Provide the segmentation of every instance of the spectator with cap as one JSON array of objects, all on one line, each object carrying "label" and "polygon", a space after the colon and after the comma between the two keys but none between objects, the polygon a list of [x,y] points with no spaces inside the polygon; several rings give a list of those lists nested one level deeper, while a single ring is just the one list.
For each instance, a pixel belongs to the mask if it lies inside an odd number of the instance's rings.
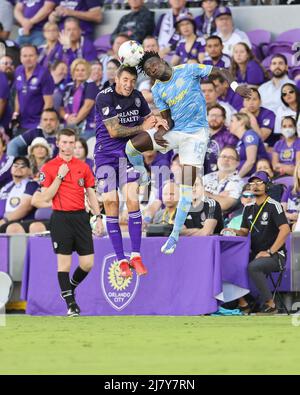
[{"label": "spectator with cap", "polygon": [[232,116],[230,127],[230,132],[238,138],[239,140],[236,146],[238,152],[240,157],[240,163],[238,167],[240,177],[244,177],[249,175],[253,173],[255,169],[255,165],[256,161],[262,158],[269,158],[265,148],[263,142],[256,132],[251,129],[250,119],[247,114],[241,113],[237,113]]},{"label": "spectator with cap", "polygon": [[250,88],[252,91],[252,95],[248,98],[244,98],[243,107],[240,112],[247,114],[250,119],[251,127],[261,138],[268,146],[273,147],[275,143],[279,137],[273,134],[275,119],[275,115],[272,111],[265,108],[261,106],[261,99],[259,91],[257,88]]},{"label": "spectator with cap", "polygon": [[41,168],[52,156],[52,150],[50,146],[46,140],[42,137],[38,137],[33,140],[31,144],[28,148],[28,158],[30,162],[30,166],[32,173],[32,178],[37,181],[39,180],[39,173]]},{"label": "spectator with cap", "polygon": [[71,66],[71,71],[72,81],[66,85],[63,95],[60,110],[60,115],[62,119],[64,119],[66,125],[77,129],[81,136],[87,139],[95,134],[95,116],[94,109],[96,96],[99,92],[95,82],[87,82],[90,74],[90,65],[85,59],[75,59]]},{"label": "spectator with cap", "polygon": [[265,82],[269,78],[268,74],[255,58],[251,50],[246,43],[241,42],[234,45],[230,70],[232,75],[236,77],[236,81],[239,83],[245,83],[251,85],[258,86]]},{"label": "spectator with cap", "polygon": [[237,170],[239,163],[239,156],[236,150],[233,146],[224,146],[220,152],[217,161],[218,170],[214,172],[204,175],[203,182],[206,196],[219,202],[220,205],[223,212],[231,210],[237,205],[242,191],[243,182],[239,175]]},{"label": "spectator with cap", "polygon": [[227,55],[223,53],[223,44],[222,39],[218,36],[211,36],[206,39],[206,45],[205,49],[206,51],[206,55],[203,61],[203,64],[211,65],[215,67],[225,68],[229,69],[231,65],[231,58]]},{"label": "spectator with cap", "polygon": [[222,40],[224,47],[223,52],[228,55],[232,57],[233,49],[234,45],[241,42],[245,42],[251,49],[251,44],[249,39],[246,33],[234,27],[234,25],[230,8],[222,6],[217,8],[215,12],[215,20],[217,29],[215,34],[219,36]]},{"label": "spectator with cap", "polygon": [[70,1],[60,0],[56,0],[57,6],[53,12],[49,16],[49,21],[59,24],[60,29],[63,29],[64,23],[67,17],[72,17],[78,19],[80,22],[80,28],[84,36],[85,36],[92,40],[94,36],[94,27],[102,22],[103,17],[102,6],[104,2],[103,0],[74,0]]},{"label": "spectator with cap", "polygon": [[[272,199],[268,194],[268,188],[270,181],[267,173],[262,171],[254,174],[247,180],[255,197],[255,203],[246,205],[243,214],[242,224],[240,230],[230,228],[226,228],[238,236],[251,236],[251,250],[248,268],[249,275],[259,293],[260,298],[262,303],[260,312],[266,315],[276,314],[278,311],[266,278],[267,274],[284,270],[287,253],[285,243],[290,232],[290,229],[283,209],[280,203]],[[241,298],[238,305],[245,311],[251,311],[245,299]]]},{"label": "spectator with cap", "polygon": [[239,230],[241,227],[243,216],[244,207],[249,204],[255,203],[255,196],[251,190],[249,183],[248,183],[244,185],[242,189],[242,193],[240,199],[240,207],[230,214],[230,220],[228,224],[228,228],[235,229]]},{"label": "spectator with cap", "polygon": [[205,157],[204,168],[204,174],[208,174],[217,170],[217,162],[221,151],[224,147],[229,145],[236,146],[238,139],[230,133],[225,125],[226,115],[224,107],[218,104],[214,104],[216,105],[209,106],[207,112],[207,117],[209,126],[210,136]]},{"label": "spectator with cap", "polygon": [[0,128],[0,189],[5,186],[8,182],[10,182],[12,178],[11,173],[11,167],[13,163],[14,158],[12,156],[8,156],[6,153],[6,149],[8,141],[8,138],[3,129]]},{"label": "spectator with cap", "polygon": [[15,106],[13,115],[13,119],[19,119],[19,133],[32,128],[36,128],[40,121],[41,114],[44,108],[52,108],[53,104],[54,83],[49,70],[39,65],[38,64],[38,55],[36,47],[27,44],[21,48],[21,65],[16,69],[15,76],[15,87],[16,91]]},{"label": "spectator with cap", "polygon": [[281,106],[277,109],[275,122],[274,133],[279,135],[283,118],[287,116],[291,116],[295,118],[296,124],[297,125],[296,130],[299,137],[300,137],[300,91],[295,84],[291,83],[285,83],[281,89]]},{"label": "spectator with cap", "polygon": [[124,33],[128,35],[130,39],[135,40],[142,43],[143,39],[148,35],[152,35],[154,31],[155,24],[154,19],[154,12],[149,10],[144,4],[144,0],[128,0],[131,12],[123,16],[119,21],[117,26],[111,35],[111,43],[119,33]]},{"label": "spectator with cap", "polygon": [[216,11],[221,1],[217,0],[202,0],[201,3],[201,8],[203,9],[203,13],[195,18],[196,25],[197,29],[197,34],[200,36],[204,36],[205,38],[211,36],[216,30],[216,26],[215,19]]},{"label": "spectator with cap", "polygon": [[163,57],[169,54],[174,52],[178,43],[180,39],[180,35],[175,28],[176,19],[178,15],[189,11],[186,7],[186,0],[168,0],[170,8],[166,13],[161,14],[159,18],[154,31],[154,35],[157,39],[160,50],[160,56]]},{"label": "spectator with cap", "polygon": [[44,109],[41,116],[41,122],[37,128],[30,129],[21,135],[17,136],[11,140],[8,144],[7,150],[9,155],[16,156],[23,155],[27,154],[27,150],[35,138],[44,138],[47,142],[51,148],[53,154],[55,157],[57,153],[56,140],[56,135],[58,131],[59,127],[59,118],[58,114],[54,108]]},{"label": "spectator with cap", "polygon": [[282,138],[274,144],[274,148],[272,154],[272,163],[274,170],[282,176],[288,175],[293,176],[296,163],[300,162],[300,139],[297,135],[296,120],[291,116],[287,116],[282,119],[281,128],[281,132]]},{"label": "spectator with cap", "polygon": [[14,14],[15,18],[21,27],[18,32],[17,42],[21,47],[25,44],[31,44],[37,46],[41,45],[44,40],[42,29],[43,31],[43,26],[47,20],[48,17],[55,7],[56,5],[56,0],[17,0],[16,5],[14,9]]},{"label": "spectator with cap", "polygon": [[75,59],[82,58],[89,62],[97,59],[97,53],[92,41],[87,37],[83,36],[80,26],[80,23],[78,19],[72,17],[68,17],[64,23],[64,30],[60,34],[59,38],[60,44],[59,55],[59,59],[62,59],[68,66],[70,68],[72,63]]},{"label": "spectator with cap", "polygon": [[39,185],[37,182],[30,180],[31,172],[29,160],[25,157],[16,157],[11,168],[12,181],[3,187],[0,191],[0,233],[21,233],[28,232],[29,226],[28,220],[32,219],[34,214],[34,209],[31,203],[31,199],[34,192],[38,189]]},{"label": "spectator with cap", "polygon": [[175,54],[172,58],[171,63],[174,67],[179,64],[188,63],[192,62],[201,63],[204,58],[205,54],[205,42],[204,38],[196,36],[196,27],[194,19],[192,13],[179,14],[176,20],[175,27],[178,31],[182,38],[178,43],[176,49]]},{"label": "spectator with cap", "polygon": [[261,96],[262,106],[272,111],[276,114],[278,109],[282,105],[281,98],[281,89],[283,85],[287,83],[294,84],[294,82],[288,78],[288,64],[287,59],[284,55],[280,54],[276,54],[272,56],[271,62],[269,67],[272,77],[270,81],[266,82],[259,87],[259,91]]}]

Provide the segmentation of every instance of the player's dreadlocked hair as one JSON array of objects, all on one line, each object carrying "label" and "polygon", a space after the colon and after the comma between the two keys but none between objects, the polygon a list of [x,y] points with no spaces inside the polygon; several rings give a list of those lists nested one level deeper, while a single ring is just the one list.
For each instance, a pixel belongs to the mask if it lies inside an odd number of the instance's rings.
[{"label": "player's dreadlocked hair", "polygon": [[161,59],[158,53],[153,51],[146,51],[144,55],[140,61],[137,67],[138,72],[142,72],[145,73],[144,70],[144,66],[147,60],[154,57],[160,59]]}]

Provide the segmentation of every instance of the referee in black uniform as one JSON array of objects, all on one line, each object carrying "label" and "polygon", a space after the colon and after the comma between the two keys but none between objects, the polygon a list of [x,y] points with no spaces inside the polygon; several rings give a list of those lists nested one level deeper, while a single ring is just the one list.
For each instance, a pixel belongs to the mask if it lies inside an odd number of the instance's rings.
[{"label": "referee in black uniform", "polygon": [[[71,129],[64,129],[58,132],[57,143],[59,150],[58,156],[44,165],[40,173],[40,181],[42,188],[40,199],[48,202],[52,200],[53,213],[50,222],[50,231],[54,250],[57,255],[58,265],[58,279],[61,290],[61,295],[67,304],[69,317],[79,315],[80,310],[75,300],[74,293],[75,288],[83,281],[93,266],[94,256],[92,233],[88,215],[85,210],[85,192],[92,210],[97,217],[96,233],[101,234],[103,230],[98,201],[94,188],[95,182],[93,173],[85,162],[73,157],[76,139],[75,132]],[[69,275],[73,250],[79,254],[79,264],[70,281]]]},{"label": "referee in black uniform", "polygon": [[[253,175],[248,179],[252,191],[256,198],[255,202],[245,206],[240,230],[229,229],[239,236],[247,236],[250,231],[251,237],[251,249],[250,262],[248,266],[248,271],[250,276],[259,292],[263,305],[260,311],[265,314],[273,314],[277,313],[277,309],[267,282],[266,275],[272,272],[277,272],[284,268],[286,260],[286,253],[285,242],[290,232],[290,228],[281,204],[268,196],[268,191],[270,184],[270,180],[267,173],[263,171],[259,171]],[[246,310],[245,299],[241,306]]]}]

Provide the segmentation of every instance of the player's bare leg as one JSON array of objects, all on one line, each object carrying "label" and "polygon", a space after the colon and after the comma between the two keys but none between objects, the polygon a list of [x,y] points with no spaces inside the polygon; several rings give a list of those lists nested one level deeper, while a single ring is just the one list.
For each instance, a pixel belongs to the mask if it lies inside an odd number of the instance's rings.
[{"label": "player's bare leg", "polygon": [[190,210],[192,203],[192,191],[199,169],[195,167],[191,166],[184,165],[183,168],[182,178],[182,182],[180,186],[180,195],[174,222],[173,230],[166,243],[161,247],[161,252],[165,254],[171,254],[175,251],[179,237],[180,232],[185,222],[187,215]]},{"label": "player's bare leg", "polygon": [[138,275],[143,275],[147,274],[147,270],[145,266],[142,261],[140,253],[142,233],[142,216],[140,211],[139,200],[139,184],[136,182],[131,182],[124,185],[122,191],[122,193],[125,198],[128,211],[128,228],[132,246],[130,259],[129,263],[130,267],[134,269]]}]

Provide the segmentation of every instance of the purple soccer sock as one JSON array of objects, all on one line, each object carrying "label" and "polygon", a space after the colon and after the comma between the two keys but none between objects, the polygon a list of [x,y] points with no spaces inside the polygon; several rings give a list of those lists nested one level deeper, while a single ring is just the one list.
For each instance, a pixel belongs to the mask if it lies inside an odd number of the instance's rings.
[{"label": "purple soccer sock", "polygon": [[119,224],[119,218],[117,217],[111,216],[107,216],[106,219],[107,230],[116,255],[118,260],[122,260],[126,259],[124,253],[122,235],[121,230]]},{"label": "purple soccer sock", "polygon": [[142,230],[142,218],[140,210],[128,213],[129,216],[128,223],[129,234],[130,236],[132,248],[132,252],[139,253],[140,251],[141,244]]}]

